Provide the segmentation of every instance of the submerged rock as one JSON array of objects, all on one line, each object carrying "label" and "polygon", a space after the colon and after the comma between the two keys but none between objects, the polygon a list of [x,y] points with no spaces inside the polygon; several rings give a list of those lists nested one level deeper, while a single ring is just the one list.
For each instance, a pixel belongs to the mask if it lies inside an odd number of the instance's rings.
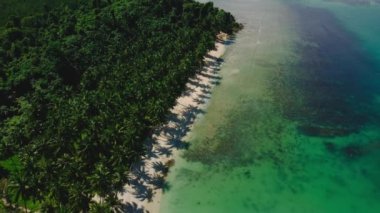
[{"label": "submerged rock", "polygon": [[324,147],[325,145],[326,150],[332,153],[335,153],[337,149],[336,145],[334,143],[330,142],[324,142]]},{"label": "submerged rock", "polygon": [[380,150],[380,141],[377,140],[366,143],[357,143],[359,142],[348,144],[349,145],[340,146],[334,143],[327,141],[323,143],[326,150],[333,154],[344,157],[347,159],[357,159],[366,155],[368,155],[376,153]]},{"label": "submerged rock", "polygon": [[356,158],[358,158],[365,154],[362,146],[355,144],[351,144],[342,148],[341,151],[344,156],[351,159]]},{"label": "submerged rock", "polygon": [[303,125],[298,127],[298,131],[303,134],[308,136],[323,137],[332,137],[345,136],[357,132],[355,131],[357,130],[348,128],[330,127],[317,126],[307,125]]}]

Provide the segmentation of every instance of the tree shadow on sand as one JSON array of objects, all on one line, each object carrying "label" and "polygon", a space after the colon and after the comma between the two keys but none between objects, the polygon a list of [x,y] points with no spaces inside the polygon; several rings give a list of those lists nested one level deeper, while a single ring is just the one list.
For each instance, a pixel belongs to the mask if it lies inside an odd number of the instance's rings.
[{"label": "tree shadow on sand", "polygon": [[131,166],[130,174],[135,177],[139,180],[142,179],[140,180],[146,181],[150,179],[151,178],[145,168],[144,163],[143,161],[135,163]]},{"label": "tree shadow on sand", "polygon": [[154,162],[153,164],[152,162],[152,167],[157,173],[161,173],[165,176],[166,176],[169,170],[169,167],[162,162]]},{"label": "tree shadow on sand", "polygon": [[166,157],[170,157],[172,154],[172,150],[169,148],[160,146],[160,147],[157,148],[157,151],[158,155],[164,156]]},{"label": "tree shadow on sand", "polygon": [[164,192],[169,190],[170,189],[170,185],[168,183],[165,179],[165,177],[160,175],[156,175],[155,178],[154,176],[150,182],[150,184],[152,184],[153,185],[155,189],[162,189]]},{"label": "tree shadow on sand", "polygon": [[151,202],[153,198],[153,189],[144,185],[145,184],[139,184],[141,185],[136,185],[134,186],[135,192],[133,194],[135,197],[141,201],[149,200],[147,201],[150,202]]},{"label": "tree shadow on sand", "polygon": [[130,203],[123,204],[119,207],[115,209],[115,212],[120,213],[148,213],[148,211],[146,211],[141,207],[140,207],[134,202]]},{"label": "tree shadow on sand", "polygon": [[236,36],[232,35],[231,34],[228,38],[228,39],[225,40],[217,39],[217,42],[227,46],[231,45],[235,43]]},{"label": "tree shadow on sand", "polygon": [[154,150],[154,144],[158,144],[157,143],[153,138],[149,138],[149,140],[148,138],[144,145],[145,150],[145,154],[144,158],[146,159],[150,159],[157,158],[159,157],[158,153]]}]

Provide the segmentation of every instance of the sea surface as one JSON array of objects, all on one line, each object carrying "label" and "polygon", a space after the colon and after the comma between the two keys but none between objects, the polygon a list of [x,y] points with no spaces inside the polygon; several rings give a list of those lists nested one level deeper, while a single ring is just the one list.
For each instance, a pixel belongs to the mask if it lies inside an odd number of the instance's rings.
[{"label": "sea surface", "polygon": [[168,186],[163,195],[160,213],[251,213],[256,212],[305,213],[320,212],[355,213],[380,213],[380,1],[371,0],[213,0],[215,5],[232,13],[245,27],[229,45],[220,74],[223,80],[214,90],[205,114],[196,123],[194,129],[186,140],[191,144],[188,150],[184,151],[168,175]]}]

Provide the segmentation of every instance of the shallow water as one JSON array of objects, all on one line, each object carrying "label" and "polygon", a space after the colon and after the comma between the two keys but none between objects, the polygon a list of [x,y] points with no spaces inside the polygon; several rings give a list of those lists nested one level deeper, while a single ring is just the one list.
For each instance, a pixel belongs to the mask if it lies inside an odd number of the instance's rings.
[{"label": "shallow water", "polygon": [[162,213],[219,212],[380,212],[380,38],[380,24],[380,6],[376,4],[355,4],[355,0],[324,1],[320,0],[233,0],[215,0],[215,5],[232,12],[246,28],[237,35],[234,45],[229,46],[221,72],[222,84],[215,88],[206,114],[196,124],[194,130],[188,138],[191,145],[176,162],[168,177],[169,188],[164,194],[161,207]]}]

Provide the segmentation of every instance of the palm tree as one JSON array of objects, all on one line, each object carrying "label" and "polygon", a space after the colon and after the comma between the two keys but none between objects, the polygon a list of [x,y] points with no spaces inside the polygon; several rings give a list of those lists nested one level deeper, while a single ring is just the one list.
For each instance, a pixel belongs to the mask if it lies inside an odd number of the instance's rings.
[{"label": "palm tree", "polygon": [[23,171],[19,171],[18,170],[17,175],[12,176],[10,185],[8,187],[10,191],[9,192],[10,195],[14,195],[13,200],[12,200],[17,207],[19,202],[21,198],[23,203],[23,208],[25,212],[28,212],[27,205],[27,201],[30,197],[30,193],[29,188],[25,174]]}]

